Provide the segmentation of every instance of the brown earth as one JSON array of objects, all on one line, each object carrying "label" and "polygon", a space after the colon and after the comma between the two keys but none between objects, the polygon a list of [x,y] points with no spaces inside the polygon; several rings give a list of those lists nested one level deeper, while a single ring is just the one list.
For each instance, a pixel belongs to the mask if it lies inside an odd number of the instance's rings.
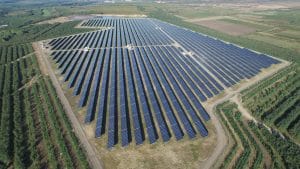
[{"label": "brown earth", "polygon": [[195,22],[196,24],[210,28],[227,34],[235,36],[243,35],[251,33],[256,31],[256,29],[254,28],[243,25],[242,25],[231,23],[226,22],[218,20],[204,20],[196,22]]},{"label": "brown earth", "polygon": [[69,16],[64,16],[51,19],[36,23],[39,24],[48,24],[63,23],[71,21],[82,20],[89,19],[95,17],[95,15],[73,15]]}]

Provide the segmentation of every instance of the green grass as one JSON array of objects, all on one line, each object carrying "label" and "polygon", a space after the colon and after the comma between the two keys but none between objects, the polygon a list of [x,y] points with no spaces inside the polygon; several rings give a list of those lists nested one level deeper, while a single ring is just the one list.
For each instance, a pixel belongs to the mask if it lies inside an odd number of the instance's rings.
[{"label": "green grass", "polygon": [[[258,133],[261,133],[262,139],[263,142],[267,142],[276,152],[281,158],[284,166],[284,168],[299,168],[300,166],[299,162],[300,158],[299,153],[300,155],[300,150],[299,146],[290,140],[281,138],[278,134],[274,133],[270,133],[266,128],[257,126],[252,124],[252,125],[249,126],[254,130],[257,130]],[[277,166],[273,168],[282,168],[282,165],[281,167]]]},{"label": "green grass", "polygon": [[55,10],[47,9],[41,9],[41,15],[47,17],[51,16],[52,14],[50,13],[55,13],[56,11]]},{"label": "green grass", "polygon": [[28,43],[26,44],[13,45],[5,46],[0,46],[0,65],[1,65],[16,61],[17,60],[33,52],[33,50],[31,46],[32,45]]},{"label": "green grass", "polygon": [[266,20],[267,19],[270,19],[279,24],[282,23],[289,25],[300,26],[300,10],[298,9],[292,9],[288,10],[279,10],[269,11],[272,12],[270,15],[265,15]]},{"label": "green grass", "polygon": [[255,40],[258,40],[265,43],[274,45],[282,48],[289,49],[296,51],[299,53],[300,51],[299,46],[299,42],[296,41],[291,38],[289,38],[285,36],[279,36],[276,34],[270,34],[260,33],[260,32],[258,33],[251,34],[244,36],[247,38]]},{"label": "green grass", "polygon": [[257,29],[258,30],[263,30],[271,28],[260,24],[258,24],[249,22],[240,20],[238,19],[229,19],[225,18],[223,19],[219,19],[219,20],[235,24],[242,25]]},{"label": "green grass", "polygon": [[173,15],[177,15],[182,16],[189,19],[200,18],[210,17],[215,16],[228,16],[240,13],[240,11],[232,9],[228,9],[219,7],[215,7],[211,5],[206,5],[205,7],[196,5],[192,6],[183,4],[182,5],[174,4],[165,4],[158,6],[162,9]]},{"label": "green grass", "polygon": [[288,39],[292,39],[297,41],[299,44],[300,40],[300,31],[292,30],[283,30],[275,34],[277,35]]}]

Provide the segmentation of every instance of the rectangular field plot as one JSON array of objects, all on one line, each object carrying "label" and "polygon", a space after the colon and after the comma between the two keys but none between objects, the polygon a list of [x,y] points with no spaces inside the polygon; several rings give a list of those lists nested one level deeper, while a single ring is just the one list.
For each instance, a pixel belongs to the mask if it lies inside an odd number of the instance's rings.
[{"label": "rectangular field plot", "polygon": [[95,137],[101,137],[107,135],[107,147],[110,148],[119,143],[124,147],[133,142],[140,144],[146,141],[153,143],[160,139],[166,143],[172,137],[178,141],[185,136],[192,139],[199,135],[205,138],[209,133],[204,124],[211,118],[201,103],[217,95],[226,88],[235,85],[244,79],[248,79],[258,74],[261,70],[279,62],[273,58],[231,45],[215,39],[153,19],[145,18],[128,18],[104,17],[83,21],[81,27],[101,27],[101,30],[54,39],[48,43],[52,51],[51,58],[55,61],[64,80],[72,90],[74,96],[79,95],[80,99],[78,103],[78,107],[86,107],[85,123],[96,122]]}]

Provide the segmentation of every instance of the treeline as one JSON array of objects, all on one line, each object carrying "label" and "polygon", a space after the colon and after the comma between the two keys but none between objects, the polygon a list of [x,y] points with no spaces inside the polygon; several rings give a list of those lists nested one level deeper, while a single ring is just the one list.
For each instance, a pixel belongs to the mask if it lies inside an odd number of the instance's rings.
[{"label": "treeline", "polygon": [[11,40],[14,41],[18,41],[19,39],[17,38],[24,38],[25,35],[26,37],[25,41],[29,42],[43,40],[56,37],[64,36],[72,34],[80,33],[88,31],[92,31],[91,30],[85,29],[79,29],[73,28],[81,22],[79,21],[71,21],[69,22],[64,23],[46,24],[41,24],[29,25],[25,27],[22,28],[23,35],[19,37],[14,37],[16,38]]},{"label": "treeline", "polygon": [[273,127],[278,129],[282,132],[287,136],[292,138],[299,143],[300,141],[300,103],[300,70],[297,64],[295,64],[283,71],[278,73],[274,76],[260,83],[254,87],[250,88],[244,92],[242,98],[243,102],[248,109],[256,118],[265,123]]},{"label": "treeline", "polygon": [[0,16],[0,25],[9,25],[6,27],[0,29],[0,45],[10,45],[23,43],[27,43],[36,41],[41,40],[78,33],[86,32],[92,30],[84,29],[79,29],[73,28],[81,21],[68,22],[64,23],[46,24],[37,24],[40,22],[48,20],[65,15],[69,15],[72,13],[76,13],[76,11],[72,11],[69,7],[60,8],[42,8],[50,11],[49,15],[43,15],[43,12],[41,12],[41,5],[45,5],[48,3],[44,3],[37,6],[26,5],[21,8],[14,6],[5,7],[1,7],[0,11],[2,10],[8,14]]},{"label": "treeline", "polygon": [[38,34],[33,36],[31,40],[32,41],[43,40],[57,37],[64,36],[81,33],[84,32],[93,31],[93,29],[78,29],[73,27],[77,26],[80,22],[81,21],[69,21],[71,22],[52,24],[44,24],[41,26],[45,28],[38,33]]},{"label": "treeline", "polygon": [[54,88],[51,83],[50,79],[42,76],[38,68],[37,61],[33,54],[28,57],[19,59],[15,61],[0,65],[0,155],[0,168],[85,168],[89,168],[88,162],[77,138],[72,130],[72,127],[57,96]]},{"label": "treeline", "polygon": [[273,168],[277,169],[299,168],[300,166],[299,162],[300,158],[299,154],[300,152],[300,147],[292,141],[288,139],[282,137],[276,132],[270,130],[263,126],[264,125],[256,124],[251,121],[247,121],[242,118],[241,114],[238,110],[236,104],[229,102],[225,102],[217,107],[217,112],[221,120],[232,139],[231,141],[233,146],[229,147],[224,157],[222,157],[223,163],[215,167],[222,168],[253,168],[257,169],[262,168]]},{"label": "treeline", "polygon": [[81,22],[79,21],[71,21],[69,22],[64,23],[46,24],[31,24],[29,23],[22,27],[17,29],[18,34],[13,31],[9,31],[9,30],[1,34],[0,35],[0,39],[1,37],[0,43],[4,44],[25,43],[38,41],[63,36],[80,33],[84,32],[93,31],[90,29],[81,29],[73,28]]}]

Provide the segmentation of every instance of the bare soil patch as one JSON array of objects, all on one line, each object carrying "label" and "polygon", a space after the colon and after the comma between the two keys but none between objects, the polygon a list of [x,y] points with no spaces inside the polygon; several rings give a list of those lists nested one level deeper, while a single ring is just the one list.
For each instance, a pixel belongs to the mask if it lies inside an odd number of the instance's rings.
[{"label": "bare soil patch", "polygon": [[59,23],[63,23],[71,21],[72,20],[68,17],[59,17],[57,18],[56,18],[40,22],[36,23],[39,24],[52,24]]},{"label": "bare soil patch", "polygon": [[191,140],[187,138],[182,139],[184,140],[177,141],[173,139],[166,143],[158,142],[153,144],[149,144],[147,139],[143,145],[136,146],[135,143],[131,143],[128,147],[124,148],[117,144],[114,149],[110,150],[106,149],[107,136],[99,139],[89,138],[93,141],[99,152],[101,160],[104,162],[104,168],[110,169],[126,169],[124,168],[137,169],[143,168],[152,169],[162,168],[167,169],[179,169],[184,168],[197,169],[201,164],[206,162],[206,159],[210,156],[213,151],[216,144],[217,137],[214,130],[214,126],[211,124],[207,126],[210,132],[209,137],[203,138],[199,136],[196,138]]},{"label": "bare soil patch", "polygon": [[184,19],[186,20],[184,21],[195,23],[203,21],[220,20],[218,19],[234,19],[234,17],[228,16],[210,16],[212,17],[197,18],[190,19],[182,17]]},{"label": "bare soil patch", "polygon": [[71,21],[82,20],[89,19],[95,17],[95,15],[73,15],[69,16],[64,16],[51,19],[36,23],[39,24],[48,24],[63,23]]},{"label": "bare soil patch", "polygon": [[237,36],[248,34],[256,31],[256,29],[254,28],[242,25],[231,23],[226,22],[218,20],[201,20],[203,21],[194,22],[197,24],[203,26],[219,31],[230,35]]}]

